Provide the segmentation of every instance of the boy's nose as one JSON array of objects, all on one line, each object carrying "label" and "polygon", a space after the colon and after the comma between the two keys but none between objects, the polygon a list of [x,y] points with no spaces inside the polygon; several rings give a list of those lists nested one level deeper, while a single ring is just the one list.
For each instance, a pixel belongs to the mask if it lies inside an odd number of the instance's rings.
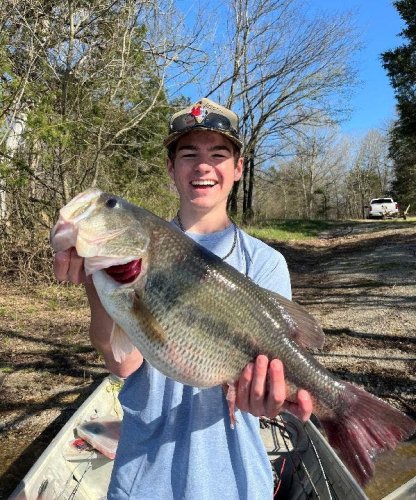
[{"label": "boy's nose", "polygon": [[208,160],[200,159],[202,160],[197,161],[194,166],[195,170],[205,172],[211,170],[212,166]]}]

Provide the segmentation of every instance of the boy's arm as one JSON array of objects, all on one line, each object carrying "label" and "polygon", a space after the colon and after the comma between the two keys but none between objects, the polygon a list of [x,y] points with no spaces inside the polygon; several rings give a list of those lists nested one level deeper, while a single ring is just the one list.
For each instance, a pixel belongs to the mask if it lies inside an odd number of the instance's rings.
[{"label": "boy's arm", "polygon": [[91,311],[91,317],[89,333],[92,345],[103,355],[106,367],[112,373],[120,377],[125,378],[139,368],[143,361],[143,357],[139,351],[135,348],[126,357],[121,363],[115,360],[113,354],[110,341],[113,325],[113,321],[102,306],[94,286],[90,277],[86,276],[84,271],[83,258],[79,257],[74,248],[65,251],[59,252],[55,255],[54,262],[54,272],[57,279],[62,282],[71,282],[77,284],[83,284],[85,288]]}]

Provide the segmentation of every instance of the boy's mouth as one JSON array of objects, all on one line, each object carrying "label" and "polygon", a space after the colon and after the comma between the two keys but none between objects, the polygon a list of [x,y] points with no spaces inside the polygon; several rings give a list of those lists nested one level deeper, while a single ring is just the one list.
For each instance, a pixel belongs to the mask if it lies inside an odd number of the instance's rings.
[{"label": "boy's mouth", "polygon": [[213,187],[218,184],[217,181],[211,180],[196,180],[190,182],[191,186],[198,189],[208,189]]}]

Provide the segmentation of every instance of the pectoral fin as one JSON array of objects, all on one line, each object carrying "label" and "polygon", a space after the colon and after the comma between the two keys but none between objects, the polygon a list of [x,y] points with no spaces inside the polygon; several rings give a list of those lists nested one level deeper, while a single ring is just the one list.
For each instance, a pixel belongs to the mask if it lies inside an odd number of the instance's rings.
[{"label": "pectoral fin", "polygon": [[128,336],[120,326],[114,322],[111,334],[110,340],[114,358],[118,362],[122,362],[126,358],[127,354],[130,354],[134,347],[130,340]]}]

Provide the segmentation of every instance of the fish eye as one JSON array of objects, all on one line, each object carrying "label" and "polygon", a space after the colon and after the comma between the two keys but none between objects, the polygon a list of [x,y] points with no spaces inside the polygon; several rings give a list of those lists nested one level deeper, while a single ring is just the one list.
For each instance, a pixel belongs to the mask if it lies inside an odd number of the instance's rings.
[{"label": "fish eye", "polygon": [[118,203],[116,198],[110,198],[106,201],[105,205],[109,208],[114,208],[117,204]]}]

